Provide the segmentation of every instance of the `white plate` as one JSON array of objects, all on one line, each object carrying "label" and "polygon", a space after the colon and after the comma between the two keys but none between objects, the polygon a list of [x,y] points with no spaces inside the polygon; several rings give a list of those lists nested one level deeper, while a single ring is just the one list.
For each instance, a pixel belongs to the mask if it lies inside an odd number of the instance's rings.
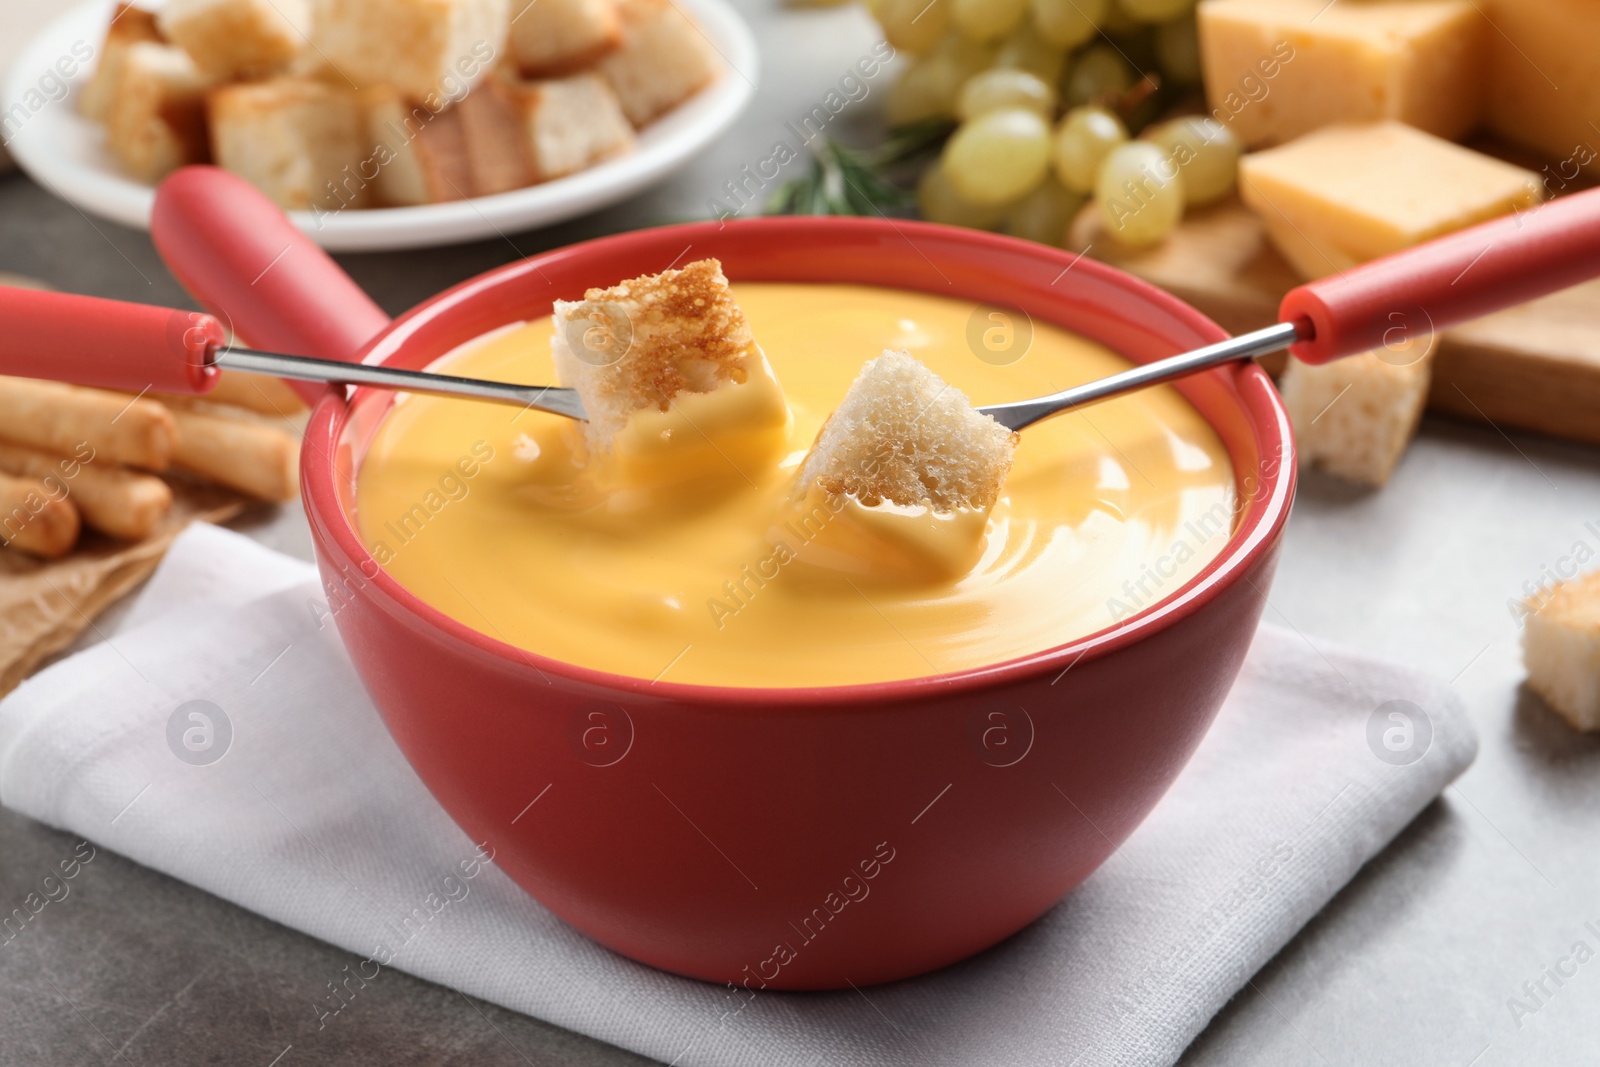
[{"label": "white plate", "polygon": [[[623,200],[669,176],[725,131],[752,99],[758,74],[758,52],[749,28],[725,0],[673,0],[701,27],[725,67],[715,83],[643,131],[633,152],[569,177],[502,194],[453,203],[394,209],[348,210],[315,218],[309,212],[290,212],[296,224],[327,250],[366,251],[424,247],[475,240],[567,220]],[[25,48],[9,74],[2,97],[8,148],[20,166],[43,186],[84,210],[130,227],[148,229],[154,197],[153,188],[124,176],[104,147],[104,129],[76,112],[76,97],[93,69],[85,66],[70,79],[71,95],[52,101],[56,63],[87,46],[98,56],[111,5],[98,0],[71,10],[52,23]],[[34,111],[28,101],[44,103]]]}]

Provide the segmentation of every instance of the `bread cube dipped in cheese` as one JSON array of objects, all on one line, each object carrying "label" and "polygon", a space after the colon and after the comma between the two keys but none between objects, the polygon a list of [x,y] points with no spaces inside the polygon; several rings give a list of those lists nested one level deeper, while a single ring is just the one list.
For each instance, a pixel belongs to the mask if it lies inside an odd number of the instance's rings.
[{"label": "bread cube dipped in cheese", "polygon": [[[1485,67],[1491,38],[1498,36],[1476,0],[1208,0],[1197,8],[1205,88],[1213,114],[1250,147],[1282,143],[1329,124],[1394,119],[1452,140],[1468,133],[1483,119],[1486,91]],[[1540,6],[1527,0],[1509,0],[1523,6]]]},{"label": "bread cube dipped in cheese", "polygon": [[1536,174],[1396,122],[1330,126],[1285,145],[1246,155],[1240,164],[1239,187],[1241,198],[1261,219],[1287,259],[1308,277],[1319,277],[1539,203],[1545,188]]},{"label": "bread cube dipped in cheese", "polygon": [[1345,481],[1376,488],[1387,483],[1417,430],[1431,382],[1431,354],[1421,358],[1399,353],[1367,353],[1315,367],[1290,358],[1279,386],[1295,432],[1301,465],[1317,466]]},{"label": "bread cube dipped in cheese", "polygon": [[209,100],[211,136],[216,163],[253,183],[281,206],[288,210],[334,209],[365,206],[371,199],[372,183],[362,170],[372,171],[371,152],[361,100],[353,90],[307,78],[281,77],[266,81],[227,84],[213,91]]},{"label": "bread cube dipped in cheese", "polygon": [[967,397],[906,352],[887,352],[867,363],[819,434],[800,473],[802,486],[817,485],[830,494],[853,496],[869,506],[885,501],[904,507],[928,505],[941,512],[962,509],[989,510],[997,500],[1014,455],[1018,435],[976,410]]},{"label": "bread cube dipped in cheese", "polygon": [[604,288],[589,288],[582,301],[555,301],[553,351],[559,382],[576,390],[589,417],[584,432],[592,455],[610,457],[624,479],[651,484],[730,475],[746,479],[757,473],[786,446],[791,419],[785,396],[732,293],[718,260],[708,259]]},{"label": "bread cube dipped in cheese", "polygon": [[157,15],[157,23],[165,37],[186,51],[202,71],[220,80],[274,73],[285,67],[305,48],[309,40],[312,14],[310,0],[169,0]]},{"label": "bread cube dipped in cheese", "polygon": [[622,0],[619,8],[622,28],[620,45],[600,59],[596,69],[608,80],[619,99],[624,113],[636,128],[642,128],[661,115],[674,108],[716,79],[719,73],[716,58],[702,31],[668,0]]},{"label": "bread cube dipped in cheese", "polygon": [[365,90],[381,84],[390,84],[406,98],[434,105],[436,99],[458,101],[486,77],[506,52],[511,0],[317,0],[312,38],[316,50],[358,89]]},{"label": "bread cube dipped in cheese", "polygon": [[95,70],[78,101],[78,110],[86,117],[101,123],[108,121],[118,79],[129,47],[136,43],[166,43],[159,28],[155,13],[128,3],[119,3],[113,11]]},{"label": "bread cube dipped in cheese", "polygon": [[553,77],[568,74],[591,65],[622,42],[622,26],[615,0],[512,0],[510,39],[512,56],[525,77]]},{"label": "bread cube dipped in cheese", "polygon": [[211,83],[183,50],[169,45],[137,42],[128,46],[121,60],[107,121],[107,147],[130,175],[146,183],[154,183],[181,166],[208,161],[210,154],[206,117],[206,95]]},{"label": "bread cube dipped in cheese", "polygon": [[1543,595],[1527,600],[1523,647],[1529,686],[1578,731],[1600,731],[1600,570],[1561,584]]},{"label": "bread cube dipped in cheese", "polygon": [[815,520],[816,533],[797,554],[809,564],[872,580],[947,581],[969,572],[982,555],[988,521],[1013,462],[1018,435],[977,410],[964,395],[906,352],[887,351],[867,364],[823,426],[801,468],[797,485],[802,511]]}]

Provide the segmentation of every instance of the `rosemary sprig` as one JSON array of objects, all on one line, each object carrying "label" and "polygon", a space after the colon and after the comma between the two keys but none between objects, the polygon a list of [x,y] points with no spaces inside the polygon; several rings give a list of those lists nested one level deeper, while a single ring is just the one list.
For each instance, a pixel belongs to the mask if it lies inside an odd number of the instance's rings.
[{"label": "rosemary sprig", "polygon": [[895,182],[896,173],[908,163],[935,152],[951,134],[954,125],[944,120],[929,120],[893,129],[884,144],[871,150],[851,149],[826,136],[813,146],[811,163],[806,173],[781,185],[766,206],[766,214],[817,215],[875,215],[904,210],[914,204],[914,193]]}]

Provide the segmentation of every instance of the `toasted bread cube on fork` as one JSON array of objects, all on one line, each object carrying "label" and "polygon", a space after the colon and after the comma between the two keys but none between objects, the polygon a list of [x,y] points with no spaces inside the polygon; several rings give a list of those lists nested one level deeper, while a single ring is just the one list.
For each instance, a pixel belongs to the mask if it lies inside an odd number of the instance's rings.
[{"label": "toasted bread cube on fork", "polygon": [[1525,619],[1524,656],[1529,686],[1579,731],[1600,731],[1600,570],[1559,585],[1546,594],[1525,602],[1531,613]]},{"label": "toasted bread cube on fork", "polygon": [[130,45],[123,57],[108,118],[107,143],[112,153],[131,175],[152,185],[173,170],[188,164],[204,162],[209,158],[205,95],[210,83],[181,48],[142,42]]},{"label": "toasted bread cube on fork", "polygon": [[449,108],[436,113],[423,104],[407,100],[393,86],[378,86],[362,94],[369,140],[380,149],[381,164],[375,186],[377,201],[388,206],[413,206],[466,199],[473,195],[473,176],[467,150],[465,125],[460,108]]},{"label": "toasted bread cube on fork", "polygon": [[639,129],[680,104],[717,78],[716,59],[701,30],[668,0],[623,0],[621,5],[622,43],[598,62],[597,69],[612,85],[629,120]]},{"label": "toasted bread cube on fork", "polygon": [[1317,367],[1291,359],[1279,386],[1294,429],[1302,463],[1319,466],[1341,479],[1376,488],[1386,484],[1401,459],[1419,424],[1431,381],[1431,355],[1408,363],[1396,356],[1387,361],[1382,353],[1371,352]]},{"label": "toasted bread cube on fork", "polygon": [[168,0],[156,19],[165,37],[186,51],[202,71],[221,80],[276,72],[291,62],[307,44],[312,15],[310,0]]},{"label": "toasted bread cube on fork", "polygon": [[321,53],[361,90],[388,83],[409,99],[428,102],[434,95],[457,101],[486,76],[505,51],[509,27],[510,0],[320,0],[314,17],[313,42]]},{"label": "toasted bread cube on fork", "polygon": [[562,383],[577,391],[589,416],[586,433],[591,447],[604,453],[637,412],[664,411],[682,394],[709,394],[727,383],[742,384],[771,373],[717,260],[708,259],[688,264],[685,268],[633,279],[607,289],[589,288],[583,300],[555,302],[553,349],[557,374]]},{"label": "toasted bread cube on fork", "polygon": [[512,0],[510,38],[512,54],[523,75],[530,77],[560,76],[589,66],[621,43],[622,30],[615,0]]},{"label": "toasted bread cube on fork", "polygon": [[370,199],[370,181],[361,171],[370,152],[363,112],[356,92],[326,83],[303,78],[283,77],[268,81],[232,84],[215,89],[210,98],[211,133],[217,163],[252,182],[282,207],[292,210],[365,206]]},{"label": "toasted bread cube on fork", "polygon": [[115,89],[128,48],[135,43],[164,43],[155,13],[128,3],[119,3],[114,10],[100,52],[99,61],[91,78],[79,98],[78,107],[81,114],[97,122],[107,122],[115,95]]},{"label": "toasted bread cube on fork", "polygon": [[967,397],[906,352],[887,351],[866,365],[819,434],[800,472],[801,490],[817,487],[831,495],[847,495],[870,507],[886,502],[903,507],[927,506],[938,512],[986,511],[994,506],[1013,461],[1018,435],[976,410]]}]

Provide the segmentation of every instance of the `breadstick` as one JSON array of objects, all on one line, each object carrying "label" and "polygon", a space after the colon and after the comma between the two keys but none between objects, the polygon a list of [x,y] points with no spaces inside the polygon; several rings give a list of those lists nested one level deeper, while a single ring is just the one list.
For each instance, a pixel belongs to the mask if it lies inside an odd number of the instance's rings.
[{"label": "breadstick", "polygon": [[178,428],[178,446],[173,458],[177,465],[210,478],[224,485],[270,501],[282,502],[294,499],[298,494],[298,440],[280,430],[252,422],[179,409],[171,411]]},{"label": "breadstick", "polygon": [[[229,369],[220,372],[217,383],[210,392],[199,398],[214,403],[233,405],[267,416],[287,417],[305,409],[309,405],[281,379],[269,376]],[[168,394],[156,394],[163,400],[169,399]],[[173,397],[172,399],[193,399]]]},{"label": "breadstick", "polygon": [[76,455],[85,444],[101,462],[122,464],[153,470],[165,470],[170,462],[176,442],[176,428],[171,415],[158,401],[128,398],[125,394],[18,378],[0,378],[0,439],[62,455]]},{"label": "breadstick", "polygon": [[52,490],[41,481],[15,478],[0,473],[0,542],[11,548],[48,559],[56,559],[69,553],[76,543],[80,529],[80,518],[76,508],[65,498],[52,496]]},{"label": "breadstick", "polygon": [[20,477],[39,479],[53,490],[59,483],[79,510],[86,524],[111,536],[128,540],[141,540],[148,536],[170,511],[173,501],[172,489],[160,478],[107,465],[96,465],[93,459],[59,457],[24,447],[0,444],[0,472]]}]

